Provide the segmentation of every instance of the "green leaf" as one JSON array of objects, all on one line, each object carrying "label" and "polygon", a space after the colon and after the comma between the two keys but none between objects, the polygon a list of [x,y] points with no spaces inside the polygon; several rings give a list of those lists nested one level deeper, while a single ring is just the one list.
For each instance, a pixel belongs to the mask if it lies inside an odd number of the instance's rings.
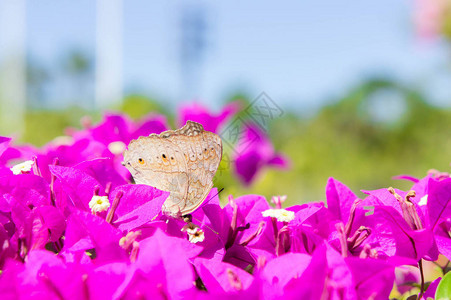
[{"label": "green leaf", "polygon": [[436,291],[435,298],[437,300],[447,300],[451,299],[451,272],[448,272],[442,279],[439,284]]}]

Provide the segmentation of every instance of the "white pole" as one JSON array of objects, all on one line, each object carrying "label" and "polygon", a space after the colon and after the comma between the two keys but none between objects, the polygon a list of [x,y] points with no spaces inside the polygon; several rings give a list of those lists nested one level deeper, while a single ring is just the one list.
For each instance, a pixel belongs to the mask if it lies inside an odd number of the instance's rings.
[{"label": "white pole", "polygon": [[97,0],[96,38],[96,104],[97,108],[106,108],[118,103],[122,100],[123,94],[122,71],[122,50],[123,46],[122,42],[123,22],[123,4],[122,0]]},{"label": "white pole", "polygon": [[23,134],[25,126],[26,99],[27,95],[26,86],[26,0],[0,0],[0,135],[11,135],[15,137],[19,137]]}]

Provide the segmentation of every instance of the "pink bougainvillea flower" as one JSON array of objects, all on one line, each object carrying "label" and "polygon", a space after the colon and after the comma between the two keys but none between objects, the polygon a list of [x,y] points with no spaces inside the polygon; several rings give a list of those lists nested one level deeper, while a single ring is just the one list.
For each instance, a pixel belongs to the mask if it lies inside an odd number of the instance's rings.
[{"label": "pink bougainvillea flower", "polygon": [[11,220],[6,220],[4,219],[3,215],[1,219],[0,230],[0,244],[4,246],[0,249],[0,267],[3,271],[5,263],[8,260],[16,259],[17,257],[17,245],[12,243],[10,240],[10,234],[5,227],[5,226],[12,225],[10,221]]},{"label": "pink bougainvillea flower", "polygon": [[168,236],[159,230],[157,230],[154,235],[139,242],[139,253],[136,261],[130,269],[124,281],[119,287],[113,298],[118,298],[122,297],[129,298],[152,296],[158,299],[180,299],[192,296],[196,291],[193,283],[195,279],[193,269],[189,260],[199,254],[203,249],[185,240]]},{"label": "pink bougainvillea flower", "polygon": [[[231,223],[237,223],[235,224],[231,224],[231,229],[236,231],[232,234],[235,237],[229,237],[228,241],[231,245],[234,242],[240,243],[245,241],[255,233],[258,229],[262,220],[262,212],[270,208],[269,204],[263,196],[255,195],[247,195],[236,198],[237,199],[230,198],[228,204],[224,207],[224,211],[227,215]],[[235,230],[240,227],[247,227],[247,230]],[[255,242],[255,239],[250,243]],[[230,240],[233,238],[234,241]]]},{"label": "pink bougainvillea flower", "polygon": [[51,173],[57,180],[61,188],[65,192],[63,196],[67,196],[71,203],[80,209],[87,209],[90,200],[91,200],[95,190],[98,189],[101,196],[109,193],[118,186],[123,185],[127,183],[116,171],[111,164],[111,159],[95,159],[93,160],[83,162],[73,167],[65,167],[57,165],[53,165],[49,166]]},{"label": "pink bougainvillea flower", "polygon": [[72,262],[68,262],[48,251],[44,250],[34,250],[29,253],[25,264],[9,262],[8,267],[0,279],[0,293],[4,299],[111,299],[118,286],[124,281],[127,265],[128,264],[116,262],[97,266],[93,264],[80,264]]},{"label": "pink bougainvillea flower", "polygon": [[[117,199],[121,194],[119,202],[112,215],[111,223],[122,231],[129,231],[134,230],[156,218],[161,213],[161,209],[164,202],[169,195],[169,192],[162,191],[150,186],[144,185],[133,185],[130,184],[116,187],[111,193],[110,199]],[[108,211],[111,212],[113,207]]]},{"label": "pink bougainvillea flower", "polygon": [[123,236],[122,232],[111,225],[101,218],[84,211],[76,209],[72,209],[72,211],[68,218],[65,242],[63,250],[63,253],[77,252],[81,252],[81,254],[88,250],[94,249],[95,253],[95,257],[91,257],[98,263],[104,263],[114,261],[119,261],[127,259],[126,251],[120,246],[119,241]]},{"label": "pink bougainvillea flower", "polygon": [[24,258],[29,251],[35,249],[44,249],[47,243],[52,242],[56,242],[63,234],[65,227],[64,215],[58,209],[51,205],[50,196],[50,192],[48,184],[44,179],[38,176],[30,174],[13,175],[9,174],[0,178],[0,220],[4,229],[6,230],[10,238],[9,242],[4,243],[4,250],[11,248],[17,249],[20,257]]},{"label": "pink bougainvillea flower", "polygon": [[396,278],[395,281],[398,291],[402,294],[409,291],[415,287],[415,284],[419,284],[420,282],[420,272],[417,267],[409,266],[402,266],[395,269]]},{"label": "pink bougainvillea flower", "polygon": [[[441,180],[440,179],[430,178],[426,177],[427,185],[424,189],[424,192],[416,198],[420,198],[419,205],[422,209],[425,216],[426,228],[430,229],[433,232],[438,252],[444,255],[449,259],[451,258],[451,217],[450,219],[451,211],[451,179],[449,178]],[[420,189],[418,185],[414,185],[413,189]],[[424,182],[423,178],[419,183]]]},{"label": "pink bougainvillea flower", "polygon": [[128,262],[112,262],[96,266],[92,266],[95,268],[88,269],[88,271],[84,277],[85,283],[85,288],[87,285],[89,292],[88,299],[98,299],[103,300],[114,299],[113,296],[116,291],[123,281],[124,281],[129,268],[130,267]]},{"label": "pink bougainvillea flower", "polygon": [[88,175],[95,179],[104,187],[111,185],[110,189],[113,189],[118,186],[122,185],[127,184],[127,181],[123,179],[114,167],[109,158],[100,158],[82,162],[74,166],[74,168],[82,171]]},{"label": "pink bougainvillea flower", "polygon": [[[192,213],[192,222],[195,226],[199,226],[199,229],[202,230],[204,237],[202,241],[197,241],[196,245],[203,247],[203,251],[199,255],[200,258],[206,258],[217,261],[222,261],[224,257],[226,240],[230,223],[226,215],[222,211],[219,201],[218,192],[216,188],[213,188],[201,206]],[[189,226],[184,221],[165,217],[161,219],[166,220],[167,226],[167,232],[169,235],[187,239],[187,233],[185,229]]]},{"label": "pink bougainvillea flower", "polygon": [[423,298],[426,299],[435,299],[435,296],[437,288],[442,278],[441,276],[430,283],[426,291],[423,295]]},{"label": "pink bougainvillea flower", "polygon": [[[429,255],[438,256],[434,248],[434,239],[430,229],[415,225],[411,218],[409,219],[405,210],[403,215],[401,206],[395,196],[386,189],[379,190],[368,192],[371,196],[366,198],[363,203],[370,206],[374,207],[374,213],[361,219],[362,224],[372,229],[372,233],[368,238],[368,243],[374,248],[378,250],[380,255],[409,257],[418,260]],[[416,217],[417,223],[421,223],[420,218],[414,213],[420,211],[417,209],[413,210],[409,210],[412,215],[408,216]],[[400,197],[407,194],[397,190],[392,190]]]},{"label": "pink bougainvillea flower", "polygon": [[265,299],[275,299],[279,298],[294,299],[321,299],[325,292],[326,276],[328,276],[328,271],[326,254],[326,250],[324,246],[317,248],[311,257],[305,254],[285,254],[267,263],[262,272],[262,276],[264,280],[262,290],[262,294]]},{"label": "pink bougainvillea flower", "polygon": [[392,179],[397,180],[405,180],[410,181],[414,183],[416,183],[420,180],[419,179],[410,175],[402,174],[403,175],[399,175],[392,177]]},{"label": "pink bougainvillea flower", "polygon": [[180,107],[178,113],[178,118],[177,123],[179,127],[183,126],[188,120],[196,122],[202,124],[205,130],[210,131],[216,133],[220,133],[220,130],[227,122],[229,120],[240,110],[241,106],[239,102],[232,102],[227,104],[218,115],[213,114],[205,107],[198,103],[194,103]]},{"label": "pink bougainvillea flower", "polygon": [[25,174],[15,175],[9,174],[1,177],[0,184],[0,195],[8,194],[14,197],[14,198],[30,208],[36,207],[44,205],[50,205],[50,193],[49,184],[41,177],[31,174]]},{"label": "pink bougainvillea flower", "polygon": [[325,242],[324,246],[326,249],[326,255],[328,271],[328,279],[325,285],[325,289],[329,295],[330,298],[335,299],[356,299],[356,279],[352,274],[350,266],[346,263],[346,259],[343,255],[343,253],[340,253],[331,246]]},{"label": "pink bougainvillea flower", "polygon": [[355,257],[347,257],[345,261],[352,275],[352,281],[355,293],[356,293],[357,299],[377,299],[379,300],[388,299],[391,291],[393,287],[393,283],[395,278],[394,267],[392,264],[380,260],[369,258],[363,259]]},{"label": "pink bougainvillea flower", "polygon": [[[309,265],[312,259],[310,255],[298,253],[288,253],[273,259],[267,262],[260,273],[260,277],[262,278],[264,283],[262,289],[262,293],[269,299],[280,297],[283,297],[285,287],[292,279],[301,277]],[[321,280],[318,276],[317,281]],[[305,282],[303,286],[307,286]],[[325,257],[323,259],[325,262]]]},{"label": "pink bougainvillea flower", "polygon": [[427,213],[429,222],[428,223],[429,227],[433,230],[437,225],[443,221],[447,220],[451,215],[451,178],[439,180],[433,178],[429,178],[428,183],[427,200]]},{"label": "pink bougainvillea flower", "polygon": [[316,248],[322,245],[332,233],[335,229],[334,224],[337,222],[331,213],[324,205],[324,203],[312,203],[304,204],[296,208],[295,219],[288,224],[291,230],[291,245],[290,250],[291,252],[312,254]]},{"label": "pink bougainvillea flower", "polygon": [[362,200],[357,197],[347,186],[333,178],[329,178],[326,188],[326,195],[328,208],[338,222],[338,223],[334,225],[338,231],[329,238],[329,242],[337,249],[345,247],[351,255],[359,255],[363,249],[361,247],[373,230],[369,227],[361,223],[360,220],[365,217],[365,213],[361,205]]},{"label": "pink bougainvillea flower", "polygon": [[99,189],[99,192],[104,194],[106,187],[101,185],[97,180],[83,171],[73,167],[54,166],[50,166],[50,170],[60,183],[61,188],[65,193],[61,196],[65,196],[72,205],[81,210],[90,211],[89,207],[89,203],[93,196],[96,189]]},{"label": "pink bougainvillea flower", "polygon": [[110,163],[124,178],[129,179],[130,175],[128,171],[120,165],[123,159],[122,154],[130,140],[153,133],[159,133],[167,129],[166,119],[162,116],[156,115],[151,115],[142,121],[135,123],[125,116],[120,114],[110,114],[105,116],[104,120],[98,125],[79,131],[72,131],[70,136],[66,136],[57,138],[46,145],[42,149],[38,149],[28,146],[17,147],[17,149],[7,148],[3,156],[0,153],[0,166],[5,164],[7,160],[18,158],[25,160],[31,160],[33,156],[36,156],[40,171],[43,177],[50,181],[50,173],[48,169],[48,165],[52,165],[55,159],[58,159],[58,164],[62,166],[74,166],[85,161],[92,160],[98,158],[110,158]]},{"label": "pink bougainvillea flower", "polygon": [[24,150],[22,154],[24,158],[29,160],[36,156],[36,160],[38,165],[40,174],[49,182],[51,181],[51,174],[48,166],[55,164],[55,160],[60,166],[74,166],[84,161],[96,159],[100,157],[108,157],[111,155],[106,146],[98,142],[91,139],[83,138],[84,139],[77,140],[69,144],[55,145],[49,144],[40,150],[37,149],[32,152],[26,151]]},{"label": "pink bougainvillea flower", "polygon": [[72,134],[76,140],[84,138],[89,138],[108,146],[113,142],[119,141],[127,145],[132,139],[136,139],[140,136],[147,136],[153,133],[159,133],[168,129],[166,118],[160,115],[149,115],[141,121],[135,122],[130,119],[126,115],[114,113],[107,113],[98,125],[93,126],[81,131],[75,132]]},{"label": "pink bougainvillea flower", "polygon": [[347,186],[337,180],[333,178],[329,178],[326,187],[326,196],[328,208],[338,220],[340,220],[345,224],[350,221],[351,215],[352,207],[355,202],[360,200]]},{"label": "pink bougainvillea flower", "polygon": [[[230,227],[226,245],[227,252],[224,260],[232,263],[243,268],[247,267],[247,264],[254,265],[260,255],[269,258],[273,258],[276,253],[276,236],[273,222],[271,218],[262,219],[264,212],[271,208],[264,197],[257,195],[245,195],[235,199],[230,198],[228,203],[224,208],[225,213],[227,214],[230,221]],[[276,228],[280,229],[283,225],[275,223]]]},{"label": "pink bougainvillea flower", "polygon": [[271,142],[264,132],[263,132],[255,124],[246,124],[240,139],[235,147],[233,154],[233,160],[234,170],[239,179],[246,185],[249,185],[253,182],[264,167],[271,166],[278,168],[284,169],[288,168],[290,164],[287,158],[280,154],[276,153]]},{"label": "pink bougainvillea flower", "polygon": [[[419,229],[421,227],[425,227],[426,220],[420,207],[415,199],[417,198],[415,194],[402,191],[397,189],[387,188],[370,191],[361,191],[373,197],[368,197],[366,202],[375,201],[376,204],[383,205],[391,207],[397,211],[411,228]],[[412,208],[408,208],[409,205]]]},{"label": "pink bougainvillea flower", "polygon": [[438,251],[446,257],[451,260],[451,218],[446,219],[448,220],[443,221],[440,223],[438,223],[434,230],[434,233],[435,241],[437,245]]},{"label": "pink bougainvillea flower", "polygon": [[20,151],[16,149],[9,146],[11,139],[6,137],[0,136],[0,168],[6,165],[8,161],[12,160],[13,159],[19,159],[21,156]]},{"label": "pink bougainvillea flower", "polygon": [[0,136],[0,158],[1,156],[5,151],[6,150],[11,139],[6,137]]},{"label": "pink bougainvillea flower", "polygon": [[282,286],[283,290],[279,289],[278,293],[288,298],[292,297],[293,299],[302,295],[306,299],[319,299],[323,298],[334,299],[367,299],[370,297],[375,297],[375,299],[387,299],[393,285],[394,275],[394,267],[390,264],[372,259],[363,259],[355,257],[351,257],[345,258],[331,246],[326,243],[324,243],[315,249],[311,258],[305,254],[286,254],[275,259],[269,262],[263,272],[268,272],[270,268],[275,269],[269,272],[270,277],[276,275],[277,277],[270,280],[271,285],[265,293],[277,292],[277,285]]},{"label": "pink bougainvillea flower", "polygon": [[39,249],[44,249],[46,244],[49,240],[49,233],[43,221],[35,210],[30,208],[14,198],[10,196],[6,197],[11,207],[11,218],[12,222],[15,226],[15,231],[10,241],[15,249],[16,248],[20,257],[25,258],[30,250]]},{"label": "pink bougainvillea flower", "polygon": [[228,294],[241,297],[254,295],[254,297],[258,295],[258,291],[254,289],[250,290],[251,285],[254,277],[247,272],[228,263],[206,259],[202,259],[196,259],[195,266],[198,274],[203,283],[210,294],[218,296],[222,294],[223,296]]},{"label": "pink bougainvillea flower", "polygon": [[[236,199],[231,198],[229,203],[222,209],[219,204],[219,200],[216,189],[213,189],[205,202],[199,209],[192,213],[192,218],[193,222],[201,227],[205,234],[205,240],[197,244],[204,248],[200,257],[212,259],[211,260],[228,262],[244,269],[250,265],[254,265],[259,254],[269,252],[274,253],[275,242],[273,233],[269,234],[270,243],[264,242],[260,243],[258,242],[262,237],[266,222],[261,220],[263,211],[269,208],[267,201],[263,197],[255,195],[251,195],[240,197]],[[186,223],[169,218],[167,221],[167,229],[169,234],[180,237],[187,237],[180,230]]]},{"label": "pink bougainvillea flower", "polygon": [[141,136],[147,136],[153,133],[157,133],[158,134],[168,129],[166,118],[164,116],[151,114],[141,121],[135,122],[129,119],[126,115],[109,113],[105,115],[104,118],[100,124],[90,127],[82,131],[73,134],[75,140],[84,139],[88,139],[102,144],[106,149],[102,156],[111,158],[116,169],[123,177],[129,179],[130,175],[125,168],[120,167],[123,160],[122,154],[126,147],[132,139],[136,139]]},{"label": "pink bougainvillea flower", "polygon": [[[449,234],[449,216],[451,213],[451,178],[439,179],[433,178],[430,174],[414,184],[410,193],[409,199],[415,209],[409,210],[401,207],[399,200],[386,190],[373,191],[372,194],[376,196],[378,200],[383,202],[388,207],[395,208],[398,212],[397,220],[401,214],[412,229],[422,227],[416,232],[417,238],[424,238],[422,246],[426,252],[425,258],[429,260],[435,260],[439,252],[448,257],[451,255],[450,250],[451,238]],[[433,234],[430,249],[425,249],[429,246],[424,242]],[[394,191],[401,197],[407,198],[407,193],[397,190]]]},{"label": "pink bougainvillea flower", "polygon": [[[202,205],[188,216],[176,219],[162,213],[161,208],[169,193],[146,185],[130,184],[122,172],[126,169],[117,164],[124,145],[132,138],[165,128],[165,120],[152,117],[138,124],[121,115],[110,114],[98,125],[73,134],[70,141],[54,141],[40,150],[29,147],[17,147],[20,156],[14,157],[8,138],[0,138],[0,219],[0,298],[69,299],[185,299],[238,298],[264,299],[388,299],[395,280],[400,292],[410,289],[403,285],[413,279],[418,283],[418,276],[402,276],[394,271],[409,268],[418,273],[417,263],[422,259],[434,260],[440,254],[451,258],[451,179],[448,173],[432,173],[421,179],[402,177],[413,182],[412,190],[405,192],[393,188],[368,191],[366,199],[359,199],[348,187],[333,178],[329,179],[326,188],[327,208],[322,201],[282,208],[284,197],[273,197],[274,208],[262,196],[248,195],[232,198],[222,209],[216,189],[212,189]],[[250,184],[266,165],[286,166],[285,158],[276,154],[269,140],[259,131],[254,142],[249,134],[260,129],[249,124],[245,129],[247,144],[237,143],[238,174]],[[232,105],[217,117],[204,110],[192,111],[185,114],[205,120],[206,129],[217,131],[234,112]],[[31,168],[9,169],[15,158],[30,161]],[[428,287],[423,297],[433,296],[439,279]]]},{"label": "pink bougainvillea flower", "polygon": [[[199,209],[192,213],[193,222],[198,224],[205,233],[205,240],[197,244],[205,248],[200,257],[227,262],[238,266],[244,269],[250,265],[254,265],[256,257],[251,254],[254,250],[250,248],[250,242],[256,249],[268,247],[266,251],[270,251],[274,252],[274,242],[267,245],[259,245],[257,242],[261,237],[262,230],[265,223],[261,219],[263,211],[270,207],[264,197],[255,195],[242,196],[236,199],[231,198],[229,203],[222,209],[219,204],[219,200],[216,189],[213,189],[206,201]],[[180,234],[180,228],[185,225],[184,222],[171,219],[168,220],[168,232],[172,235],[182,237],[187,235]],[[271,233],[272,240],[275,236]]]},{"label": "pink bougainvillea flower", "polygon": [[[61,286],[59,287],[54,286],[46,274],[40,271],[45,267],[63,267],[65,263],[51,252],[44,250],[35,250],[30,252],[27,258],[26,264],[19,263],[16,261],[8,261],[1,277],[0,278],[0,293],[4,299],[48,299],[62,297],[62,290],[60,290]],[[80,292],[76,287],[73,292],[76,294]],[[61,276],[65,276],[67,274],[60,274]]]},{"label": "pink bougainvillea flower", "polygon": [[148,185],[140,185],[124,184],[124,180],[120,176],[114,175],[114,170],[110,169],[110,174],[101,175],[109,169],[99,169],[97,165],[104,160],[98,160],[96,161],[86,162],[74,167],[50,166],[50,171],[58,178],[61,187],[70,204],[81,210],[94,213],[100,213],[91,204],[94,196],[98,196],[109,204],[102,209],[105,218],[120,229],[125,231],[129,231],[137,228],[154,219],[161,211],[162,205],[168,196],[169,192],[164,192]]}]

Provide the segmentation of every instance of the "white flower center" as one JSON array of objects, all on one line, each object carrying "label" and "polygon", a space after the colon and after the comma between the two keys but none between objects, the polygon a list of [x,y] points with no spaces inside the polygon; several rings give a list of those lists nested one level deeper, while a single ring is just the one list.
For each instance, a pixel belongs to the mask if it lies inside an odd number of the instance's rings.
[{"label": "white flower center", "polygon": [[126,146],[123,142],[119,141],[114,141],[116,142],[111,142],[108,146],[109,151],[114,154],[116,155],[121,154],[125,151],[126,147]]},{"label": "white flower center", "polygon": [[90,201],[89,204],[89,209],[90,207],[92,213],[97,213],[107,211],[110,206],[110,204],[109,200],[107,196],[102,196],[94,195]]},{"label": "white flower center", "polygon": [[283,222],[288,222],[292,221],[295,217],[295,213],[294,212],[283,209],[269,209],[262,212],[263,217],[272,217],[277,219],[278,221]]},{"label": "white flower center", "polygon": [[18,175],[26,172],[30,172],[32,167],[34,163],[32,160],[29,160],[16,165],[15,165],[9,169],[13,172],[14,175]]},{"label": "white flower center", "polygon": [[187,232],[189,240],[192,243],[196,243],[204,241],[205,237],[204,231],[200,228],[196,226],[197,227],[193,227],[185,226],[180,230]]}]

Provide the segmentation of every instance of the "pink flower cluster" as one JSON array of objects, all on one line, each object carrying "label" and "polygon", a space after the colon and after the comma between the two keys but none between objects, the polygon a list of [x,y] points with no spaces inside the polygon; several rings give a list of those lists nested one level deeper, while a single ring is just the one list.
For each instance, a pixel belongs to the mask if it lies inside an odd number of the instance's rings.
[{"label": "pink flower cluster", "polygon": [[[420,267],[423,260],[435,261],[440,254],[451,260],[451,179],[448,174],[430,174],[422,179],[404,178],[413,181],[412,189],[407,192],[390,188],[364,192],[367,196],[361,200],[345,185],[332,178],[326,183],[326,205],[321,201],[283,208],[284,197],[273,197],[271,206],[263,196],[247,195],[236,198],[230,196],[227,204],[221,207],[215,187],[200,207],[191,216],[192,227],[183,220],[171,218],[161,213],[161,207],[169,193],[145,185],[131,184],[129,175],[120,164],[121,150],[132,138],[167,129],[166,121],[160,116],[154,116],[141,123],[135,123],[119,115],[108,115],[101,124],[72,134],[70,140],[48,145],[41,150],[28,147],[11,147],[9,138],[0,138],[0,298],[5,299],[142,299],[199,299],[244,297],[252,299],[388,299],[394,283],[405,284],[394,272],[409,266]],[[249,158],[240,163],[244,175],[246,161],[254,156],[274,165],[284,158],[270,157],[258,145],[273,149],[268,140],[245,151]],[[422,290],[422,297],[434,296],[440,277]],[[31,162],[11,167],[8,162],[15,158],[26,158],[29,154]],[[202,117],[214,124],[215,116],[206,113]],[[219,125],[209,125],[216,131]]]},{"label": "pink flower cluster", "polygon": [[413,20],[415,24],[417,32],[420,37],[428,39],[437,39],[441,35],[449,38],[449,34],[450,34],[447,23],[449,18],[451,17],[450,12],[451,5],[451,1],[447,0],[415,0],[414,3],[414,7]]}]

